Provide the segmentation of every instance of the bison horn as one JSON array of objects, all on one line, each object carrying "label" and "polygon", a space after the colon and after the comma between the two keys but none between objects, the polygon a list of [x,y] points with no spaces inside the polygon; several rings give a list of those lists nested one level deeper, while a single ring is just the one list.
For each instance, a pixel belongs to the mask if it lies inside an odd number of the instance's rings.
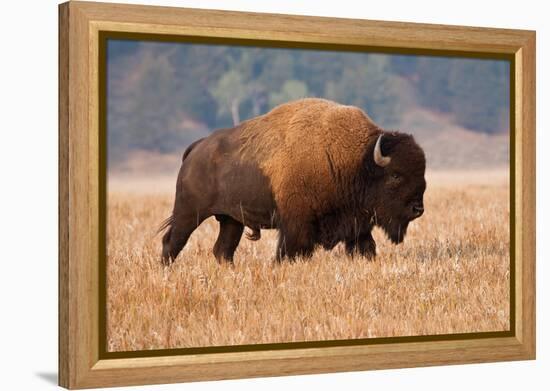
[{"label": "bison horn", "polygon": [[380,135],[377,140],[374,150],[374,160],[377,165],[381,167],[385,167],[386,166],[390,163],[391,159],[391,157],[387,156],[388,157],[383,156],[381,150],[381,140],[383,135]]}]

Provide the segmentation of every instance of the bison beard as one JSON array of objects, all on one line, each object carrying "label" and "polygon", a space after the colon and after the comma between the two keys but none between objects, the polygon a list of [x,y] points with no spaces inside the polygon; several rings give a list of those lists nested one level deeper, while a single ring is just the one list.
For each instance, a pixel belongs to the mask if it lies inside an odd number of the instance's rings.
[{"label": "bison beard", "polygon": [[404,241],[409,222],[407,221],[403,222],[393,221],[386,225],[381,226],[388,237],[394,244],[398,244]]},{"label": "bison beard", "polygon": [[423,210],[425,158],[422,150],[410,135],[382,130],[360,109],[321,99],[305,99],[278,106],[269,113],[246,121],[234,128],[220,130],[190,146],[184,154],[177,182],[173,215],[161,226],[164,230],[162,260],[166,264],[173,262],[196,227],[209,216],[215,216],[221,226],[214,248],[214,255],[218,261],[231,261],[246,226],[253,232],[246,236],[252,240],[260,239],[260,229],[279,229],[279,239],[276,252],[276,260],[311,255],[317,245],[329,249],[343,242],[347,252],[373,258],[376,252],[376,245],[371,233],[373,226],[380,226],[395,245],[403,241],[410,221],[420,216]]}]

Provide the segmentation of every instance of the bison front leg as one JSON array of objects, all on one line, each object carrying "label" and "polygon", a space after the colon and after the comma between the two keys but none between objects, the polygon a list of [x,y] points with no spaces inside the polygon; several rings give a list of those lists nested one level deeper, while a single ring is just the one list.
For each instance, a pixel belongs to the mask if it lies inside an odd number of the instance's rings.
[{"label": "bison front leg", "polygon": [[295,257],[301,256],[304,257],[310,257],[313,252],[315,243],[313,239],[313,233],[314,231],[312,226],[306,225],[308,226],[301,226],[283,227],[280,229],[276,257],[276,261],[281,262],[286,257],[293,261]]},{"label": "bison front leg", "polygon": [[347,255],[353,256],[357,254],[365,257],[369,259],[374,259],[376,255],[376,244],[370,232],[360,235],[352,240],[345,241]]},{"label": "bison front leg", "polygon": [[213,249],[214,256],[219,263],[226,261],[232,263],[234,254],[239,243],[244,229],[244,225],[231,217],[224,215],[217,215],[216,218],[220,223],[220,229],[218,237]]}]

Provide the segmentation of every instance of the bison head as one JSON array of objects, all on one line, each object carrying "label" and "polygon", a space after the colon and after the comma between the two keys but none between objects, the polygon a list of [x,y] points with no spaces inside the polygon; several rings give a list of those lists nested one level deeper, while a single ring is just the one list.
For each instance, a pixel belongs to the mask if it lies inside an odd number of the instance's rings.
[{"label": "bison head", "polygon": [[382,132],[377,138],[369,150],[369,165],[372,169],[372,182],[368,189],[371,193],[371,203],[369,208],[375,225],[381,226],[393,243],[401,243],[405,236],[408,225],[411,221],[421,216],[424,212],[423,197],[426,187],[426,182],[424,177],[426,164],[424,152],[416,143],[411,135],[395,132]]}]

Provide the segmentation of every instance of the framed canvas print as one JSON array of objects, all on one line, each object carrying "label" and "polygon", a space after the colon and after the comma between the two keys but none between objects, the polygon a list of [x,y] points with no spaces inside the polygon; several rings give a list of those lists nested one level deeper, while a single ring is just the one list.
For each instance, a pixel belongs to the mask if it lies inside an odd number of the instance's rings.
[{"label": "framed canvas print", "polygon": [[528,359],[535,359],[535,32],[528,31],[80,2],[70,2],[59,6],[59,179],[59,294],[59,382],[66,388],[83,388]]}]

